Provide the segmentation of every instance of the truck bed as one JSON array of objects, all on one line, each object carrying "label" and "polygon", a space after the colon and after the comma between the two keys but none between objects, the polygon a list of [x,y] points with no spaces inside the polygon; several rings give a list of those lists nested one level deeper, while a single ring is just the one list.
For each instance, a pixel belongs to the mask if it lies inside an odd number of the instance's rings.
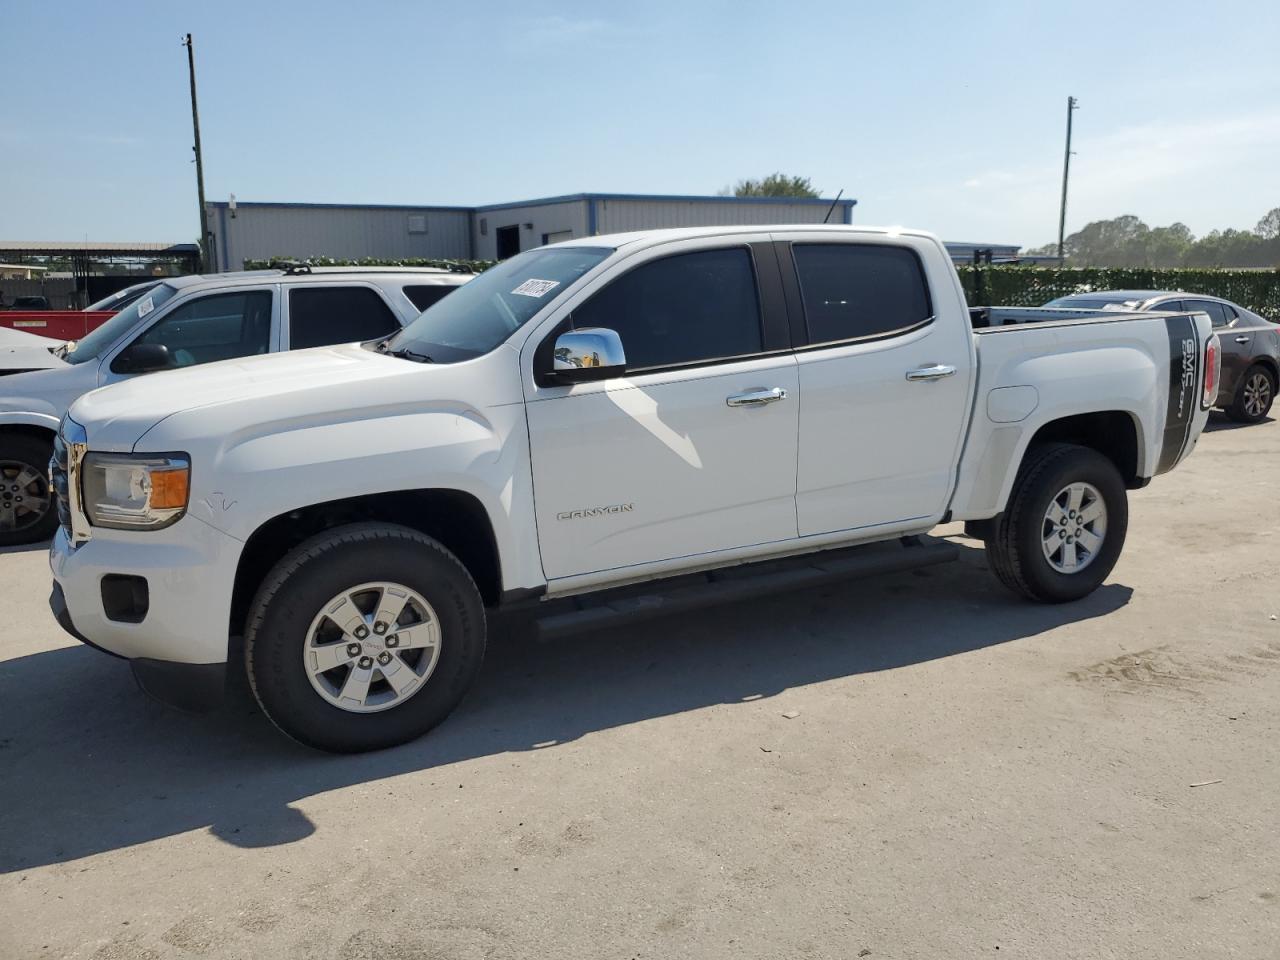
[{"label": "truck bed", "polygon": [[1028,324],[1070,325],[1074,324],[1112,322],[1152,316],[1151,312],[1065,308],[1002,306],[982,306],[969,308],[971,326],[976,332],[983,332],[1004,327]]}]

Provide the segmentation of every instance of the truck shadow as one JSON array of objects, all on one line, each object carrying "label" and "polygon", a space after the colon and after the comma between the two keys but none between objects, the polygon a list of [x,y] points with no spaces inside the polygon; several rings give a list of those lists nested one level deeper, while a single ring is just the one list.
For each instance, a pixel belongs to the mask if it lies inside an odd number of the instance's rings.
[{"label": "truck shadow", "polygon": [[280,736],[254,706],[242,678],[234,684],[226,706],[212,714],[190,717],[151,703],[134,688],[126,665],[77,644],[0,663],[0,760],[0,873],[63,862],[202,828],[238,847],[262,847],[294,842],[316,832],[313,823],[290,803],[327,791],[401,775],[449,776],[448,765],[506,752],[551,749],[589,733],[718,704],[735,704],[834,678],[890,670],[1041,634],[1063,625],[1106,615],[1128,603],[1132,588],[1110,583],[1074,605],[1044,606],[1022,602],[1003,590],[985,569],[981,550],[969,545],[958,563],[813,590],[610,630],[607,635],[540,644],[494,641],[481,678],[456,715],[428,737],[400,748],[361,756],[328,756],[297,746]]}]

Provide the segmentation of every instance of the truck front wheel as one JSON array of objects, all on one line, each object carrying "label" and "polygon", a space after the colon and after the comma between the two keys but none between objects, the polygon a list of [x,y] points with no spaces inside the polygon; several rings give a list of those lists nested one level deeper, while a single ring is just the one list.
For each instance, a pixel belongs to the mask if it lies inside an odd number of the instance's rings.
[{"label": "truck front wheel", "polygon": [[1006,510],[992,525],[986,547],[993,573],[1009,588],[1039,602],[1058,603],[1080,599],[1095,590],[1111,572],[1121,553],[1127,530],[1127,496],[1123,479],[1113,462],[1093,449],[1070,444],[1052,443],[1030,449],[1016,481]]},{"label": "truck front wheel", "polygon": [[388,524],[361,523],[335,528],[302,543],[276,564],[260,588],[250,611],[245,640],[246,668],[253,692],[264,712],[285,734],[306,745],[334,752],[359,752],[390,747],[419,737],[444,720],[464,695],[479,671],[485,648],[485,614],[479,591],[465,567],[437,541],[413,529]]}]

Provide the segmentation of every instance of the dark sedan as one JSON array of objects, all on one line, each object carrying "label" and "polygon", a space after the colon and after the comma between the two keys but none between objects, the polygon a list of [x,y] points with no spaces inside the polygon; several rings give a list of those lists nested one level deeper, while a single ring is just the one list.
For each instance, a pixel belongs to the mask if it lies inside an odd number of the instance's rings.
[{"label": "dark sedan", "polygon": [[1234,303],[1212,296],[1166,291],[1124,290],[1075,294],[1050,301],[1044,306],[1083,309],[1195,311],[1207,313],[1221,341],[1222,357],[1222,373],[1216,405],[1222,408],[1231,419],[1246,423],[1256,423],[1266,418],[1280,386],[1280,326]]}]

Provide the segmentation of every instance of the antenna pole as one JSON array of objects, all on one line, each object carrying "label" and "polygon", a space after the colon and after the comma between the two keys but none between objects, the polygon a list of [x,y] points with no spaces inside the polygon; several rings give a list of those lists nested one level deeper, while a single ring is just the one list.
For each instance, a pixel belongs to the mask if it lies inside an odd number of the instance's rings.
[{"label": "antenna pole", "polygon": [[827,212],[826,216],[824,217],[823,224],[828,223],[830,215],[833,212],[843,193],[842,187],[837,194],[836,198],[833,201]]}]

